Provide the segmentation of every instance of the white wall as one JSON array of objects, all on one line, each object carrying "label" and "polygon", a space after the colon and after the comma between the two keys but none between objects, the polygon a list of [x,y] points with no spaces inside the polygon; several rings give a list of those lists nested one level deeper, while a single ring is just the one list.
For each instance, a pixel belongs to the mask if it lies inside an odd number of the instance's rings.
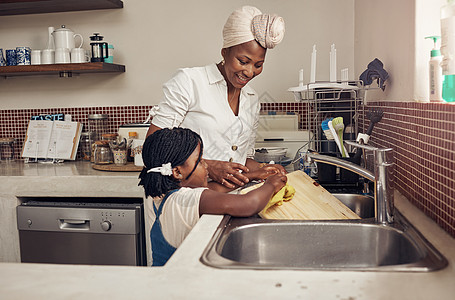
[{"label": "white wall", "polygon": [[[428,101],[429,97],[429,67],[428,63],[430,58],[430,52],[433,47],[433,42],[429,39],[425,39],[425,37],[437,35],[441,36],[440,21],[440,8],[447,3],[447,0],[416,0],[416,18],[415,31],[416,49],[415,64],[416,66],[414,78],[415,85],[414,100],[421,101]],[[440,47],[440,40],[438,44]]]},{"label": "white wall", "polygon": [[414,90],[414,84],[412,80],[414,72],[415,43],[414,36],[415,0],[402,0],[398,1],[392,0],[374,1],[376,0],[361,0],[355,2],[355,63],[356,73],[361,74],[367,67],[368,63],[377,58],[383,62],[385,70],[389,73],[389,77],[385,91],[377,90],[369,91],[367,96],[368,100],[399,100],[403,101],[410,100]]},{"label": "white wall", "polygon": [[77,33],[82,34],[85,40],[84,48],[89,49],[89,36],[98,31],[115,47],[115,62],[126,65],[126,73],[118,75],[104,74],[87,74],[71,78],[59,78],[55,76],[43,76],[0,78],[0,109],[137,105],[150,105],[158,103],[161,98],[161,85],[180,67],[198,66],[220,61],[222,40],[221,32],[226,19],[235,8],[248,4],[256,6],[266,13],[276,13],[284,18],[286,23],[286,35],[284,41],[274,49],[268,51],[264,72],[251,83],[264,100],[293,101],[293,95],[285,90],[298,84],[298,70],[304,68],[307,81],[310,67],[310,57],[313,44],[317,44],[318,54],[317,80],[327,80],[329,75],[329,50],[332,43],[336,43],[338,59],[338,70],[349,67],[351,80],[359,77],[360,73],[354,71],[354,0],[253,0],[249,1],[235,0],[228,1],[214,0],[176,1],[136,1],[124,0],[124,9],[0,17],[0,48],[9,49],[19,46],[29,46],[33,49],[43,49],[47,44],[47,26],[59,27],[62,23]]},{"label": "white wall", "polygon": [[447,0],[385,0],[381,1],[369,0],[356,0],[355,5],[355,63],[356,73],[359,74],[367,68],[368,63],[377,57],[384,63],[384,67],[390,75],[385,92],[378,90],[369,91],[367,97],[368,101],[381,100],[404,101],[428,101],[429,88],[428,63],[433,43],[423,38],[432,35],[440,35],[440,8]]}]

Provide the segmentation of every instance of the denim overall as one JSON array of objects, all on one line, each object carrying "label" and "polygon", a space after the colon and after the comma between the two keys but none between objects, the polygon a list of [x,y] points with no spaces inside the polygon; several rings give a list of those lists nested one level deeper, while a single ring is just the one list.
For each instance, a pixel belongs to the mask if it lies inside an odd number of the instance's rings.
[{"label": "denim overall", "polygon": [[159,219],[165,202],[170,195],[178,190],[178,188],[167,193],[163,199],[158,209],[157,210],[154,202],[153,207],[155,213],[156,219],[152,227],[150,235],[151,240],[152,254],[153,261],[152,266],[163,266],[168,260],[172,255],[175,252],[176,248],[170,245],[165,238],[162,232],[162,228]]}]

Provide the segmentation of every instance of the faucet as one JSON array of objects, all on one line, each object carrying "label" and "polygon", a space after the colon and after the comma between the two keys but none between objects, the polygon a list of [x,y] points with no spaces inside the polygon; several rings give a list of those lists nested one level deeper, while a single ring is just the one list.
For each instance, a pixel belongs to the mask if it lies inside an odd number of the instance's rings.
[{"label": "faucet", "polygon": [[346,169],[374,182],[375,221],[379,224],[391,224],[394,220],[393,214],[394,208],[393,188],[394,172],[393,153],[391,148],[379,148],[371,146],[358,144],[358,143],[350,141],[345,141],[346,144],[363,149],[372,151],[374,155],[374,173],[358,165],[348,161],[337,158],[316,153],[307,152],[304,158],[310,162],[312,161],[321,162],[337,166]]}]

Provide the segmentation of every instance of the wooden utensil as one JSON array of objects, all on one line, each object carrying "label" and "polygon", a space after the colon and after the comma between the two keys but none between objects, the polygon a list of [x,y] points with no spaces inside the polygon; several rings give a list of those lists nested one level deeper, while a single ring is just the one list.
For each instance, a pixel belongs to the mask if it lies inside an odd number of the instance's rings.
[{"label": "wooden utensil", "polygon": [[[289,184],[295,188],[296,192],[293,199],[284,203],[280,206],[274,206],[270,208],[264,213],[258,214],[265,219],[278,219],[301,220],[323,220],[346,219],[361,219],[356,214],[305,173],[301,171],[295,171],[287,175]],[[246,193],[262,185],[262,183],[243,189],[240,193]]]}]

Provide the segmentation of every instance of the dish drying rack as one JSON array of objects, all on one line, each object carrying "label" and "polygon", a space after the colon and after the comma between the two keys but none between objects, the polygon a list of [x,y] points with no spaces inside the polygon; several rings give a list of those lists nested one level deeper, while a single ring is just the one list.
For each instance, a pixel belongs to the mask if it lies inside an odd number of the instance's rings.
[{"label": "dish drying rack", "polygon": [[311,149],[320,153],[333,153],[338,151],[335,141],[326,139],[321,126],[322,121],[331,117],[343,117],[345,128],[343,139],[348,140],[355,141],[359,132],[359,128],[363,128],[364,118],[359,117],[364,115],[363,101],[366,90],[371,88],[363,86],[361,81],[340,81],[336,82],[316,82],[287,89],[293,93],[296,101],[306,103],[305,121],[301,123],[307,127],[303,129],[311,132],[310,136],[311,140],[308,141],[308,145],[311,145]]}]

